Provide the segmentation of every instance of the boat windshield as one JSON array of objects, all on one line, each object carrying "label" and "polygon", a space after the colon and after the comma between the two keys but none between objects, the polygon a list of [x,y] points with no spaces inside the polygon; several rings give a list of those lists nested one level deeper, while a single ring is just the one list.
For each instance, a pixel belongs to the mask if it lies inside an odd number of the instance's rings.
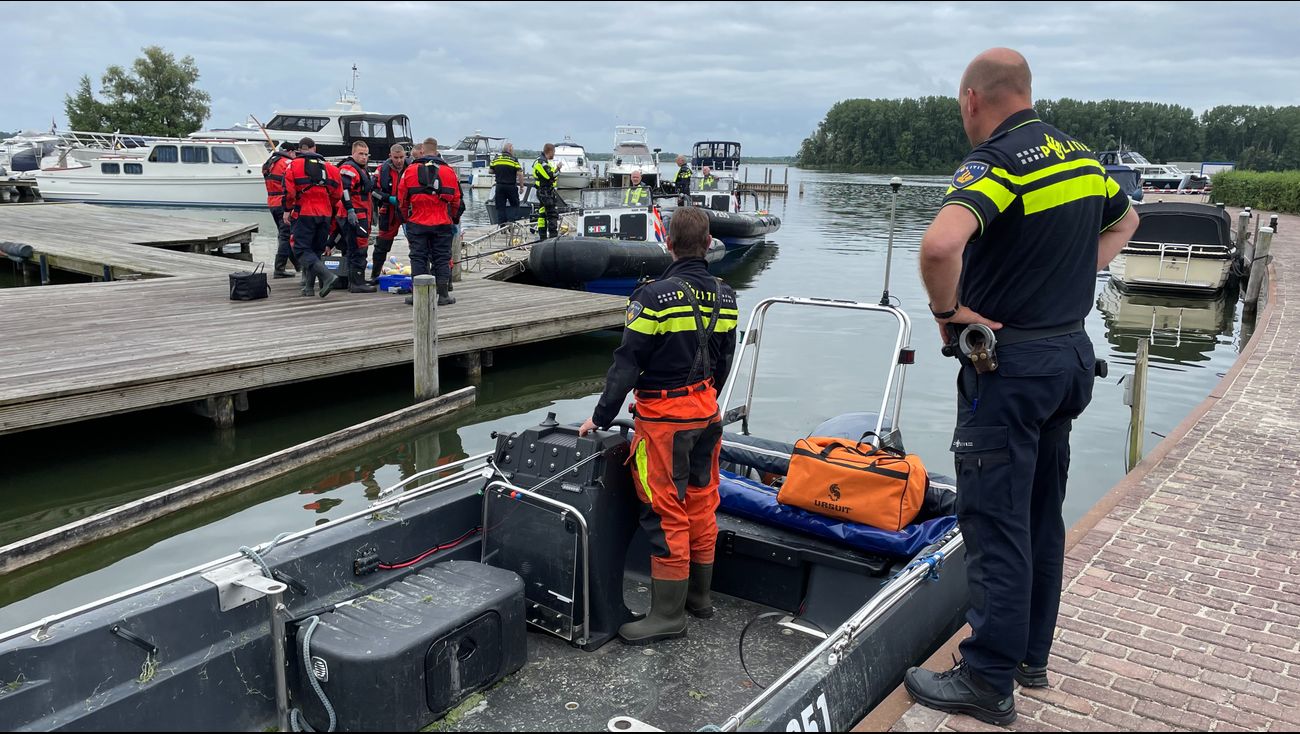
[{"label": "boat windshield", "polygon": [[[617,209],[635,207],[648,207],[652,200],[650,188],[644,185],[639,187],[585,189],[581,191],[581,206],[584,210],[599,209]],[[641,191],[633,191],[637,188]]]},{"label": "boat windshield", "polygon": [[1121,163],[1135,165],[1150,165],[1150,162],[1143,156],[1139,153],[1131,151],[1125,151],[1121,153]]},{"label": "boat windshield", "polygon": [[711,176],[709,181],[706,182],[702,176],[697,174],[692,178],[692,191],[710,191],[731,192],[734,188],[734,179],[726,177]]}]

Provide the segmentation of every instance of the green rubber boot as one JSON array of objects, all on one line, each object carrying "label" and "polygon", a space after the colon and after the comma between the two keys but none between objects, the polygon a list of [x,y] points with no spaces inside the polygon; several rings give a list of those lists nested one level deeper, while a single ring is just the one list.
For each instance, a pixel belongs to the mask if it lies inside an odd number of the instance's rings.
[{"label": "green rubber boot", "polygon": [[652,578],[652,603],[650,613],[643,619],[622,625],[619,630],[619,635],[623,642],[630,645],[643,645],[663,640],[685,637],[687,628],[685,606],[689,580],[672,581]]},{"label": "green rubber boot", "polygon": [[312,267],[320,283],[319,297],[323,298],[327,296],[336,285],[339,280],[339,278],[329,271],[328,267],[322,261],[318,260]]},{"label": "green rubber boot", "polygon": [[711,584],[713,573],[713,565],[692,563],[690,567],[689,584],[685,607],[686,611],[695,617],[703,619],[711,618],[714,614],[711,596]]}]

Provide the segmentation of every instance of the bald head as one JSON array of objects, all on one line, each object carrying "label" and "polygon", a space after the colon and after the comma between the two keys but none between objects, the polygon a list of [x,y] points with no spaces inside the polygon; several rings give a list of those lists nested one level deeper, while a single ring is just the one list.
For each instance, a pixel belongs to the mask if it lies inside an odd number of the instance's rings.
[{"label": "bald head", "polygon": [[980,54],[970,62],[963,75],[960,93],[965,94],[971,89],[981,96],[987,104],[1000,106],[1008,102],[1014,102],[1019,109],[1032,104],[1031,81],[1031,72],[1027,61],[1020,53],[1008,48],[993,48]]},{"label": "bald head", "polygon": [[1019,52],[1008,48],[994,48],[983,52],[970,62],[962,77],[958,98],[964,127],[972,146],[977,146],[986,140],[1000,124],[1014,113],[1032,107],[1031,74],[1028,62]]}]

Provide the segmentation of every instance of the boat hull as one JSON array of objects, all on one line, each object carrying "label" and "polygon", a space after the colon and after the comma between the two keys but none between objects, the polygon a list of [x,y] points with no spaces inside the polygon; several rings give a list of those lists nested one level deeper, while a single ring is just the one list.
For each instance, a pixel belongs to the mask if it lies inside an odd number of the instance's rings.
[{"label": "boat hull", "polygon": [[261,209],[266,207],[265,187],[260,174],[234,177],[138,177],[138,181],[124,176],[109,179],[97,173],[82,174],[70,171],[43,171],[35,177],[43,200],[50,201],[81,202],[129,205]]},{"label": "boat hull", "polygon": [[556,186],[561,189],[568,190],[577,190],[590,187],[592,183],[593,177],[590,171],[571,171],[561,170],[557,176]]},{"label": "boat hull", "polygon": [[[643,280],[660,276],[673,261],[672,255],[661,245],[653,242],[577,236],[566,236],[547,240],[534,245],[529,255],[529,272],[544,285],[580,288],[597,292],[627,295]],[[705,257],[711,266],[722,260],[726,253],[726,246],[716,238]]]},{"label": "boat hull", "polygon": [[1232,257],[1228,254],[1217,256],[1178,256],[1137,253],[1126,251],[1115,257],[1110,266],[1111,277],[1129,290],[1161,291],[1210,295],[1219,291],[1225,286],[1231,273]]}]

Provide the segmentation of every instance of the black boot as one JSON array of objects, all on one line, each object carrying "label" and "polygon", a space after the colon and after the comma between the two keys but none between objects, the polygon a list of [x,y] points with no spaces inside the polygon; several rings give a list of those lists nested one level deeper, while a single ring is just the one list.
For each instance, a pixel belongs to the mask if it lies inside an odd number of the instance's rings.
[{"label": "black boot", "polygon": [[915,667],[909,669],[905,675],[904,684],[907,691],[917,702],[927,707],[948,713],[969,715],[981,721],[991,724],[1005,726],[1017,719],[1013,694],[1000,695],[962,661],[957,663],[951,670],[938,673]]},{"label": "black boot", "polygon": [[323,298],[327,296],[335,286],[339,278],[331,273],[323,261],[319,260],[313,264],[312,268],[320,282],[319,296]]},{"label": "black boot", "polygon": [[438,279],[436,283],[437,292],[438,296],[437,305],[440,306],[450,305],[456,303],[456,299],[450,295],[449,288],[449,279]]},{"label": "black boot", "polygon": [[354,269],[349,265],[348,278],[348,291],[352,293],[373,293],[377,290],[375,286],[367,283],[364,272],[364,264],[359,271]]},{"label": "black boot", "polygon": [[710,618],[715,614],[711,599],[711,583],[713,572],[713,564],[703,564],[691,563],[688,592],[686,602],[686,611],[698,618]]},{"label": "black boot", "polygon": [[378,286],[380,278],[382,274],[382,269],[386,259],[380,255],[376,254],[372,261],[372,268],[371,277],[368,282],[373,285]]},{"label": "black boot", "polygon": [[1022,662],[1017,667],[1013,672],[1014,680],[1022,686],[1028,688],[1042,688],[1050,686],[1047,674],[1047,666],[1032,666]]},{"label": "black boot", "polygon": [[689,580],[671,581],[652,578],[652,604],[650,613],[643,619],[622,625],[619,630],[619,636],[626,644],[638,645],[685,636],[687,628],[685,606]]},{"label": "black boot", "polygon": [[301,281],[301,296],[311,296],[315,295],[314,289],[315,273],[311,270],[300,271]]},{"label": "black boot", "polygon": [[285,271],[285,268],[288,263],[288,258],[277,255],[274,261],[273,274],[273,278],[290,278],[295,276]]}]

